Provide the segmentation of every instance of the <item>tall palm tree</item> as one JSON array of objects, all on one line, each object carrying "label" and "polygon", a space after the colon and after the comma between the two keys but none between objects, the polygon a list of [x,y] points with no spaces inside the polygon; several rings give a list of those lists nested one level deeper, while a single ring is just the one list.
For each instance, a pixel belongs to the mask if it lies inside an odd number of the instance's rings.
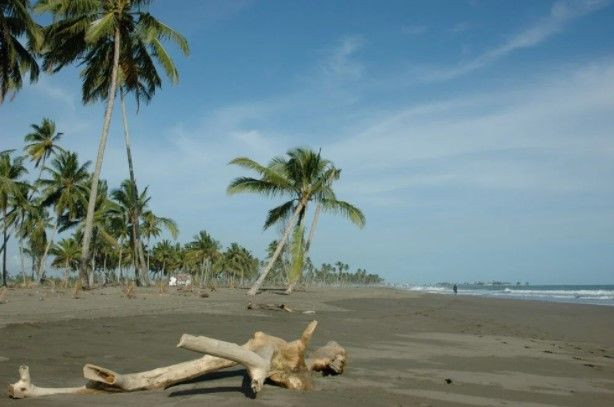
[{"label": "tall palm tree", "polygon": [[[131,37],[142,30],[148,52],[158,58],[163,66],[169,66],[171,59],[159,39],[166,38],[177,39],[177,33],[142,9],[150,0],[40,0],[36,9],[41,12],[51,12],[54,16],[54,22],[46,29],[46,37],[48,45],[43,64],[44,68],[57,71],[76,60],[85,65],[83,73],[85,79],[84,88],[92,88],[88,83],[88,76],[101,83],[101,87],[107,87],[105,112],[94,173],[92,179],[84,232],[80,272],[82,279],[87,275],[98,181],[102,166],[117,87],[122,44],[131,42]],[[101,79],[98,69],[101,60],[108,60],[112,54],[112,63],[105,77]],[[179,42],[183,49],[188,50],[185,40]],[[90,77],[87,72],[94,72]]]},{"label": "tall palm tree", "polygon": [[[35,54],[42,44],[42,28],[32,20],[29,0],[0,0],[0,105],[10,91],[15,93],[22,87],[23,81],[22,75],[28,74],[31,83],[37,80],[39,73],[39,68],[35,58]],[[22,45],[20,39],[24,37],[28,40],[27,46]]]},{"label": "tall palm tree", "polygon": [[187,252],[187,256],[198,264],[200,269],[200,284],[202,285],[206,284],[208,278],[208,274],[214,261],[220,256],[220,243],[211,237],[205,230],[201,230],[199,233],[193,236],[193,240],[186,245]]},{"label": "tall palm tree", "polygon": [[[246,157],[241,157],[234,159],[230,163],[256,172],[261,178],[239,177],[232,181],[228,188],[228,193],[232,194],[244,192],[250,192],[270,196],[289,196],[289,200],[270,210],[264,225],[265,229],[279,222],[286,221],[284,233],[268,263],[257,280],[248,292],[249,295],[255,295],[281,252],[292,231],[299,225],[294,237],[302,240],[302,226],[308,203],[313,201],[321,203],[322,210],[343,215],[361,228],[365,223],[365,217],[359,209],[347,202],[337,199],[332,188],[332,181],[338,171],[329,160],[323,159],[319,153],[307,148],[296,148],[287,152],[287,157],[274,157],[268,165],[262,165]],[[290,281],[289,290],[290,292],[296,281]],[[304,252],[301,243],[297,247]]]},{"label": "tall palm tree", "polygon": [[29,221],[30,215],[36,210],[36,206],[40,203],[38,199],[34,199],[33,194],[28,193],[31,190],[35,190],[35,188],[26,182],[24,182],[21,187],[21,192],[12,195],[12,205],[14,209],[14,219],[16,231],[16,236],[18,240],[21,270],[23,279],[23,284],[26,285],[26,276],[24,260],[24,241],[32,231],[30,228],[31,224]]},{"label": "tall palm tree", "polygon": [[10,207],[15,195],[20,194],[23,190],[23,185],[22,176],[26,174],[27,170],[23,164],[23,157],[19,157],[11,158],[11,152],[3,152],[0,156],[0,209],[3,219],[3,237],[1,250],[3,254],[2,273],[2,284],[6,287],[8,273],[6,265],[7,246],[10,235],[9,230],[15,222],[14,209]]},{"label": "tall palm tree", "polygon": [[55,155],[64,150],[57,144],[64,133],[56,132],[55,122],[47,118],[43,118],[40,125],[34,124],[31,125],[33,131],[25,136],[26,145],[24,149],[31,161],[33,161],[36,168],[40,168],[37,180],[41,178],[45,165],[46,160],[52,155]]},{"label": "tall palm tree", "polygon": [[[178,82],[178,71],[173,61],[168,54],[158,52],[162,46],[161,39],[167,38],[175,42],[187,56],[189,50],[186,39],[174,30],[158,22],[153,24],[148,18],[137,21],[137,27],[127,38],[123,38],[120,54],[118,81],[124,136],[130,180],[135,189],[134,195],[138,195],[138,187],[135,176],[128,123],[125,104],[125,96],[129,93],[134,94],[138,107],[142,99],[148,103],[153,97],[157,88],[161,87],[162,82],[155,62],[162,67],[173,85]],[[83,89],[83,99],[84,103],[108,99],[108,81],[112,67],[110,62],[112,50],[110,45],[107,50],[99,50],[94,57],[98,63],[89,65],[81,74],[84,80]],[[141,274],[147,270],[143,253],[139,224],[133,219],[135,225],[133,238],[136,243]],[[138,211],[135,219],[140,219]]]},{"label": "tall palm tree", "polygon": [[74,222],[82,211],[88,191],[87,183],[90,178],[88,170],[90,163],[89,161],[81,165],[80,164],[76,153],[70,152],[63,152],[53,159],[51,167],[46,168],[50,178],[42,179],[39,182],[43,189],[42,191],[43,197],[42,205],[46,206],[50,205],[54,207],[55,217],[55,223],[44,251],[38,273],[39,280],[43,278],[44,272],[46,257],[61,223],[64,217],[66,222]]}]

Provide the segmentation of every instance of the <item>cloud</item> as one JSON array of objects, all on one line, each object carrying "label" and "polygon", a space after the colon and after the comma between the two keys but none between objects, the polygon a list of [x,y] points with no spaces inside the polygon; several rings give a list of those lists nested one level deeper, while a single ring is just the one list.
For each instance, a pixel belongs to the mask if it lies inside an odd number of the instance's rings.
[{"label": "cloud", "polygon": [[552,5],[549,15],[508,39],[496,47],[483,53],[472,59],[451,68],[429,69],[429,72],[423,75],[422,80],[428,82],[446,81],[472,72],[497,61],[518,50],[537,46],[563,30],[567,24],[574,20],[610,5],[610,0],[559,0]]},{"label": "cloud", "polygon": [[609,113],[614,109],[614,61],[609,60],[562,73],[558,78],[546,80],[522,89],[499,89],[496,94],[476,94],[429,103],[408,106],[386,116],[379,116],[363,129],[354,129],[354,135],[324,146],[324,151],[336,160],[340,167],[349,169],[343,175],[349,179],[342,190],[356,199],[374,199],[381,203],[381,194],[396,197],[413,188],[468,188],[492,190],[513,189],[546,193],[570,193],[606,190],[606,184],[597,174],[614,172],[614,141],[611,136],[614,120]]},{"label": "cloud", "polygon": [[361,48],[364,42],[361,36],[350,36],[342,39],[338,45],[333,50],[324,62],[323,66],[324,72],[335,79],[356,80],[362,78],[365,69],[361,63],[352,58],[355,53]]}]

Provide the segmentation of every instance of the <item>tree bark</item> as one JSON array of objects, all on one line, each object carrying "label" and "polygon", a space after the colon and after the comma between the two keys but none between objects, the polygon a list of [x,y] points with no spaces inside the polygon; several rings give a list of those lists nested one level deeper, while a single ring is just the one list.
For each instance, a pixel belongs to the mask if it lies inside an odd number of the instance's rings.
[{"label": "tree bark", "polygon": [[19,242],[20,263],[23,281],[23,285],[25,288],[27,279],[25,268],[24,258],[23,249],[23,241],[21,238]]},{"label": "tree bark", "polygon": [[261,286],[283,248],[287,240],[289,235],[295,224],[301,212],[306,204],[306,200],[301,200],[297,206],[294,212],[292,217],[289,221],[282,237],[278,243],[276,249],[264,270],[260,274],[256,281],[250,289],[247,294],[250,295],[256,295]]},{"label": "tree bark", "polygon": [[45,247],[38,270],[37,277],[38,282],[41,283],[44,276],[46,259],[50,248],[56,235],[59,224],[60,215],[56,214],[57,218],[56,219],[55,225]]},{"label": "tree bark", "polygon": [[117,84],[117,75],[119,62],[120,46],[120,31],[116,29],[114,35],[114,41],[113,64],[107,102],[99,145],[95,169],[92,178],[83,238],[82,245],[82,258],[80,268],[80,277],[86,288],[90,287],[88,277],[88,271],[90,251],[90,246],[93,229],[93,222],[98,185],[107,141],[112,114]]},{"label": "tree bark", "polygon": [[[140,234],[140,226],[139,222],[140,216],[138,205],[134,209],[133,229],[135,245],[137,253],[140,278],[144,285],[149,285],[148,269],[145,261]],[[126,111],[125,106],[125,96],[122,88],[120,91],[120,102],[122,114],[122,119],[124,131],[124,135],[129,171],[130,178],[134,191],[134,195],[138,200],[138,189],[134,173],[133,161],[131,151],[131,145]]]},{"label": "tree bark", "polygon": [[6,250],[8,239],[8,232],[7,234],[8,228],[6,208],[3,208],[3,218],[4,222],[3,233],[3,251],[2,249],[3,254],[2,275],[3,281],[2,285],[6,287],[7,285],[7,280],[8,274],[6,266],[6,260],[7,250]]}]

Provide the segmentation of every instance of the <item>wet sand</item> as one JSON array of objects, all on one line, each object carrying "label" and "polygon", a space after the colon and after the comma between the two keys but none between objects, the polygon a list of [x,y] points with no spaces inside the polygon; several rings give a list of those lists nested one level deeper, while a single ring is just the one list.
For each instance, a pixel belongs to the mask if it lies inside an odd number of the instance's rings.
[{"label": "wet sand", "polygon": [[[210,298],[201,298],[195,293],[182,294],[172,290],[160,296],[155,289],[137,291],[137,300],[125,299],[118,288],[82,292],[81,299],[74,300],[69,293],[46,289],[10,290],[7,304],[0,305],[0,382],[3,387],[17,380],[18,365],[29,364],[34,384],[45,387],[82,385],[82,365],[90,362],[124,373],[145,370],[195,358],[200,355],[174,347],[182,333],[201,334],[242,344],[255,331],[259,330],[288,339],[296,338],[310,320],[317,319],[319,324],[312,342],[312,348],[334,339],[349,350],[347,370],[341,377],[316,377],[317,390],[303,393],[267,385],[254,401],[246,396],[242,384],[245,371],[239,367],[216,373],[160,391],[82,396],[55,396],[38,399],[12,400],[0,396],[0,406],[144,406],[238,405],[439,406],[465,405],[478,406],[614,406],[614,307],[536,302],[413,293],[381,288],[337,289],[311,289],[288,296],[275,291],[264,292],[253,299],[245,296],[245,291],[225,289],[211,293]],[[246,306],[250,299],[258,303],[285,303],[296,312],[270,311],[247,311]],[[301,314],[306,310],[315,310],[315,315]]]}]

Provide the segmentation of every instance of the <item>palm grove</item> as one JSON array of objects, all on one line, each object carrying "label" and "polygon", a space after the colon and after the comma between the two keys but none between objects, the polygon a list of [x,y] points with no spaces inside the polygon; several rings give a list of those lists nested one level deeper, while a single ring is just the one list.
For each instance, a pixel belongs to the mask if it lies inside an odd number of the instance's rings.
[{"label": "palm grove", "polygon": [[[23,85],[24,77],[35,83],[39,75],[39,63],[45,72],[54,73],[70,65],[79,64],[83,103],[103,102],[105,107],[97,157],[92,169],[90,162],[81,162],[76,154],[60,146],[62,136],[52,120],[45,118],[26,135],[23,156],[16,150],[0,151],[0,208],[2,220],[3,285],[7,284],[7,246],[11,236],[18,244],[22,278],[39,282],[45,278],[49,260],[54,268],[61,270],[65,281],[76,271],[83,287],[92,287],[95,277],[102,282],[134,279],[136,284],[149,285],[150,279],[180,271],[193,273],[202,285],[214,280],[234,285],[257,279],[250,293],[255,293],[266,278],[287,285],[289,293],[299,281],[327,283],[379,283],[382,279],[361,269],[352,274],[341,262],[337,268],[324,263],[320,269],[315,269],[307,256],[321,210],[341,214],[360,227],[364,225],[364,216],[358,208],[336,198],[332,187],[341,171],[313,150],[300,148],[289,151],[287,157],[276,157],[266,166],[246,158],[238,158],[230,162],[256,172],[259,178],[242,177],[232,181],[228,193],[249,192],[288,197],[287,201],[269,212],[264,228],[280,223],[283,231],[258,274],[260,262],[246,249],[234,242],[223,251],[220,244],[204,230],[184,245],[159,239],[165,229],[175,239],[178,231],[174,220],[152,213],[147,187],[139,191],[132,154],[125,102],[126,97],[133,96],[137,106],[152,99],[165,77],[173,84],[179,80],[178,69],[164,46],[171,41],[187,56],[189,48],[186,38],[147,12],[148,0],[40,0],[33,7],[28,0],[0,0],[0,104],[14,97]],[[100,175],[116,97],[119,93],[129,177],[112,191]],[[52,23],[44,28],[32,18],[33,13],[52,15]],[[306,223],[307,206],[315,204],[314,216],[307,232]],[[30,274],[26,273],[25,258],[29,258]],[[130,277],[123,273],[129,269],[134,270]]]}]

